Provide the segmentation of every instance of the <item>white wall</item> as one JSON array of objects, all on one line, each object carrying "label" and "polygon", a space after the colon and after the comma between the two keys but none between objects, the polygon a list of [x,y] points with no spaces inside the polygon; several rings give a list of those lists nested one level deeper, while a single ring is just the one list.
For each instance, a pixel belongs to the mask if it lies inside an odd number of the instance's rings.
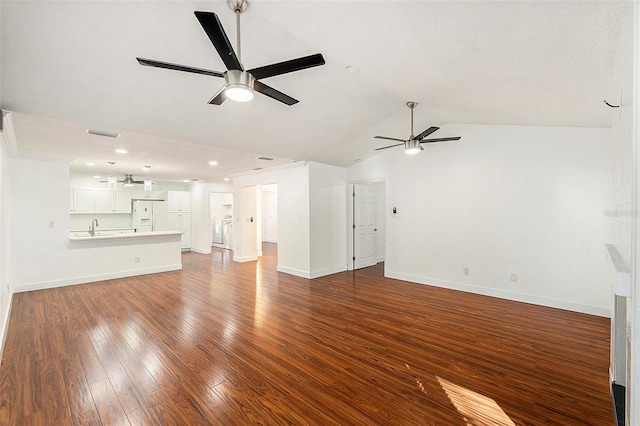
[{"label": "white wall", "polygon": [[234,230],[240,229],[240,239],[236,244],[235,235],[233,240],[236,247],[240,248],[234,252],[234,260],[241,262],[255,260],[260,254],[257,245],[257,241],[258,210],[257,201],[258,193],[256,185],[252,186],[247,186],[240,188],[240,192],[239,203],[242,207],[239,215],[235,216],[234,226]]},{"label": "white wall", "polygon": [[277,220],[277,185],[267,185],[261,186],[262,196],[262,212],[261,216],[262,220],[262,241],[273,243],[277,243],[277,235],[278,231]]},{"label": "white wall", "polygon": [[312,278],[347,270],[347,240],[345,232],[347,224],[347,169],[320,163],[310,162],[309,167],[309,191],[310,257],[310,274]]},{"label": "white wall", "polygon": [[[387,151],[349,168],[349,181],[386,177],[389,207],[396,206],[400,217],[394,218],[387,212],[387,252],[385,274],[391,277],[608,316],[610,311],[609,266],[604,244],[610,240],[610,224],[604,213],[611,200],[611,133],[609,129],[594,129],[469,125],[448,125],[442,127],[442,134],[463,136],[461,142],[430,144],[417,156],[406,156],[400,148]],[[518,283],[510,282],[510,273],[518,273]],[[465,267],[470,269],[470,276],[462,275]]]},{"label": "white wall", "polygon": [[386,231],[387,214],[386,205],[386,181],[372,183],[376,189],[376,225],[378,229],[376,239],[377,262],[385,261]]},{"label": "white wall", "polygon": [[11,240],[10,193],[10,160],[3,133],[0,133],[0,363],[1,361],[11,308],[12,296],[11,265],[11,248],[10,244]]},{"label": "white wall", "polygon": [[[634,22],[633,3],[626,4],[629,10],[622,22],[621,38],[617,47],[616,65],[613,72],[615,88],[610,103],[615,104],[622,103],[622,108],[610,110],[612,122],[613,160],[612,199],[608,214],[612,222],[612,241],[629,272],[633,271],[636,242],[633,238],[636,227],[637,215],[634,187],[636,180],[636,160],[634,156],[634,150],[637,143],[634,133],[634,122],[636,118],[634,96],[634,43]],[[627,357],[631,355],[626,348],[633,348],[634,311],[632,299],[614,301],[611,306],[616,315],[612,322],[611,379],[622,385],[626,385],[627,397],[640,387],[640,382],[632,383],[633,372],[637,363],[632,359],[630,364]],[[638,424],[640,419],[634,417],[638,415],[633,408],[627,410],[627,424]],[[637,396],[631,406],[638,406]],[[629,404],[634,398],[628,398],[627,408]],[[613,283],[613,275],[608,282]]]},{"label": "white wall", "polygon": [[[310,272],[309,208],[309,176],[307,163],[300,162],[282,167],[275,167],[258,172],[233,175],[234,197],[234,225],[244,216],[242,203],[238,202],[243,187],[259,185],[277,184],[278,192],[278,271],[285,272],[301,276],[308,276]],[[242,258],[245,254],[245,249],[240,247],[239,242],[242,237],[242,230],[240,226],[234,226],[234,255]]]},{"label": "white wall", "polygon": [[[12,265],[11,278],[14,291],[21,291],[94,281],[122,276],[129,276],[182,268],[179,250],[170,250],[172,254],[165,255],[157,250],[156,244],[141,245],[137,248],[135,243],[124,242],[120,245],[109,249],[102,248],[98,243],[73,243],[69,241],[69,163],[61,162],[13,158],[11,162],[10,172],[11,186],[10,191],[11,203],[10,210],[12,231],[11,236],[11,259]],[[136,256],[141,258],[140,264],[133,261]],[[55,225],[52,229],[49,225],[50,221]]]},{"label": "white wall", "polygon": [[199,253],[206,254],[211,253],[211,222],[209,218],[209,193],[205,183],[195,183],[191,185],[191,250]]}]

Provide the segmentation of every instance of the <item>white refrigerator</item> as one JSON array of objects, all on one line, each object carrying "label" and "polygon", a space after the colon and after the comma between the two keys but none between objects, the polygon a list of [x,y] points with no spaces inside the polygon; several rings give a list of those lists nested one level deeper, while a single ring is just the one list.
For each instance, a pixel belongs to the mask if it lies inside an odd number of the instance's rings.
[{"label": "white refrigerator", "polygon": [[138,232],[165,231],[170,230],[169,221],[169,216],[168,203],[165,201],[151,201],[138,200],[133,201],[132,224],[133,228]]}]

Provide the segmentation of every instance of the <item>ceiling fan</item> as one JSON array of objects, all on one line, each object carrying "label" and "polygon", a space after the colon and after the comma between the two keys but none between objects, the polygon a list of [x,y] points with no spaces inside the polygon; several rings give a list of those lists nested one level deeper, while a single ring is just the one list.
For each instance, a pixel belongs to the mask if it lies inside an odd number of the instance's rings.
[{"label": "ceiling fan", "polygon": [[382,136],[375,136],[374,138],[401,142],[401,143],[374,149],[377,150],[381,150],[397,146],[404,145],[406,154],[415,154],[425,149],[420,144],[425,143],[439,142],[460,140],[462,137],[457,137],[437,138],[427,139],[425,138],[440,129],[437,127],[431,127],[422,132],[418,135],[414,137],[413,120],[413,111],[417,104],[416,102],[409,101],[407,104],[411,111],[411,136],[406,140]]},{"label": "ceiling fan", "polygon": [[[146,182],[142,180],[135,180],[132,178],[132,174],[125,174],[123,180],[118,180],[115,182],[121,183],[125,186],[132,186],[135,184],[143,184]],[[108,179],[107,181],[99,181],[102,183],[109,183]]]},{"label": "ceiling fan", "polygon": [[314,67],[326,64],[322,54],[316,54],[247,70],[243,66],[241,60],[240,27],[240,16],[248,6],[247,0],[227,0],[228,5],[236,15],[238,55],[235,53],[217,15],[211,12],[195,11],[195,15],[220,56],[228,71],[222,72],[169,63],[136,57],[141,65],[225,78],[225,85],[209,100],[208,104],[221,105],[228,98],[235,101],[244,102],[251,100],[255,91],[290,106],[299,101],[265,84],[260,80],[266,78]]}]

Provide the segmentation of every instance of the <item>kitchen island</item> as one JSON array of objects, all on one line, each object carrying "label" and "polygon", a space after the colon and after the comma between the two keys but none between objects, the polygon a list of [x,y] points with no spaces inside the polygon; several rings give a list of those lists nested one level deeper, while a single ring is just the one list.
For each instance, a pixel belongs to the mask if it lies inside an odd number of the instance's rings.
[{"label": "kitchen island", "polygon": [[[64,255],[46,265],[49,279],[16,285],[15,292],[27,291],[127,277],[182,269],[181,258],[181,231],[133,232],[120,232],[105,229],[97,231],[93,237],[86,231],[77,231],[68,233]],[[64,277],[62,271],[74,271]]]}]

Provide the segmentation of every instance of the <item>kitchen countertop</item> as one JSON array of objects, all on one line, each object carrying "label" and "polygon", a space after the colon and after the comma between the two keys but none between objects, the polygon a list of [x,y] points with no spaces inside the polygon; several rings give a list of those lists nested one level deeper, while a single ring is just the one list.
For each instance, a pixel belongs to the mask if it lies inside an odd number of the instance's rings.
[{"label": "kitchen countertop", "polygon": [[96,231],[96,235],[93,236],[89,235],[87,230],[86,235],[75,235],[77,236],[70,235],[68,240],[78,242],[91,241],[114,240],[142,238],[146,237],[150,238],[176,235],[180,235],[184,232],[176,231],[163,231],[141,232],[119,233],[116,231]]}]

